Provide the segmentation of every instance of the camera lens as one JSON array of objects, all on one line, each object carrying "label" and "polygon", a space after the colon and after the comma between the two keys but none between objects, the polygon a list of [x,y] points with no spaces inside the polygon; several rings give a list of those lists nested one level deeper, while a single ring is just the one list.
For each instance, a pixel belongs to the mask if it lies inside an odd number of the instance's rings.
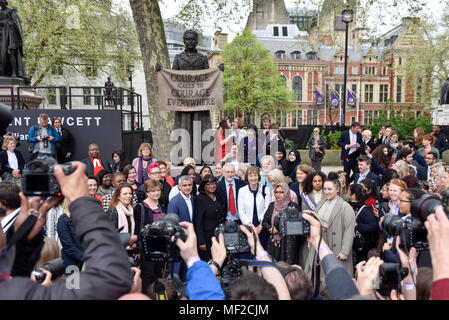
[{"label": "camera lens", "polygon": [[386,231],[385,232],[392,236],[399,235],[402,227],[402,222],[401,218],[392,214],[387,214],[389,215],[386,215],[382,224],[382,228]]},{"label": "camera lens", "polygon": [[443,204],[439,196],[427,194],[417,199],[412,201],[411,206],[411,213],[413,217],[421,221],[421,222],[425,222],[428,216],[429,215],[435,213],[437,207]]}]

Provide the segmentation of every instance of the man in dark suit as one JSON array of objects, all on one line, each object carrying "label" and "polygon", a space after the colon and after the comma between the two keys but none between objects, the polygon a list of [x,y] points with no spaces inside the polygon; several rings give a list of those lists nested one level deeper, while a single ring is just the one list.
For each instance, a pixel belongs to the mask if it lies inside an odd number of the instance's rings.
[{"label": "man in dark suit", "polygon": [[409,166],[414,167],[415,171],[415,175],[418,179],[426,181],[427,180],[426,175],[427,177],[426,170],[426,166],[424,167],[420,165],[417,161],[413,160],[413,157],[416,152],[412,149],[405,145],[404,146],[398,153],[398,155],[397,159],[400,159],[405,161]]},{"label": "man in dark suit", "polygon": [[187,175],[180,177],[178,187],[180,191],[168,204],[167,213],[173,213],[179,215],[180,221],[184,221],[188,222],[193,223],[194,205],[194,198],[192,194],[193,182],[191,177]]},{"label": "man in dark suit", "polygon": [[106,160],[100,157],[100,151],[98,145],[94,144],[90,144],[88,150],[89,157],[82,160],[81,162],[85,163],[86,165],[86,175],[89,176],[94,176],[98,174],[101,170],[108,170],[112,173],[112,169],[108,160]]},{"label": "man in dark suit", "polygon": [[343,163],[344,169],[350,181],[352,181],[354,177],[350,175],[351,171],[357,172],[356,159],[352,157],[348,157],[355,152],[362,146],[363,142],[362,136],[360,132],[360,126],[358,122],[353,122],[350,129],[342,133],[338,142],[338,146],[342,147],[341,155],[341,159]]},{"label": "man in dark suit", "polygon": [[227,213],[226,220],[234,220],[238,223],[240,223],[238,212],[237,204],[238,194],[240,188],[246,185],[245,182],[239,179],[235,179],[235,169],[234,165],[230,164],[225,164],[223,168],[223,174],[224,178],[217,185],[217,199],[225,209]]},{"label": "man in dark suit", "polygon": [[55,145],[56,158],[59,163],[64,163],[70,161],[72,156],[74,145],[74,141],[73,136],[68,129],[62,126],[60,118],[54,117],[52,121],[55,128],[59,135],[59,142],[56,142]]},{"label": "man in dark suit", "polygon": [[[193,195],[191,195],[193,187],[193,181],[191,177],[187,175],[180,177],[178,187],[181,192],[177,195],[169,202],[167,210],[167,214],[172,213],[178,215],[181,222],[184,221],[188,222],[193,223],[194,215],[194,199]],[[175,274],[178,274],[184,282],[186,278],[187,268],[185,263],[177,262],[171,264],[170,267],[171,271]]]},{"label": "man in dark suit", "polygon": [[381,181],[379,176],[370,171],[370,166],[371,168],[372,161],[368,156],[364,155],[362,155],[357,159],[358,161],[358,166],[359,172],[354,173],[354,183],[359,184],[360,184],[361,181],[365,179],[369,179],[375,182],[376,182],[377,186],[381,186]]}]

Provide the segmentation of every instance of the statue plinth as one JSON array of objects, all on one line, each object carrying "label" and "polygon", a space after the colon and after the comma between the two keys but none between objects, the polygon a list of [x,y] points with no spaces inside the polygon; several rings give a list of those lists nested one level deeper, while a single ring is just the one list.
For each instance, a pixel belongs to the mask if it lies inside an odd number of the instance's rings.
[{"label": "statue plinth", "polygon": [[26,79],[20,78],[0,77],[0,102],[7,105],[12,106],[12,101],[14,101],[14,108],[17,109],[18,107],[18,101],[19,99],[18,90],[20,90],[20,103],[21,105],[25,104],[28,108],[33,109],[37,109],[44,99],[40,95],[36,93],[35,89],[29,85],[28,85]]}]

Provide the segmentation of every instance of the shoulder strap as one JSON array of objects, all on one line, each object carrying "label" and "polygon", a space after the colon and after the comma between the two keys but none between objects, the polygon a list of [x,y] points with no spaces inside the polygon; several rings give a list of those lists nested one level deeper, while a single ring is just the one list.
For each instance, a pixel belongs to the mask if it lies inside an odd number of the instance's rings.
[{"label": "shoulder strap", "polygon": [[365,205],[363,205],[359,210],[357,214],[356,215],[355,219],[357,219],[358,216],[364,208],[365,207],[367,206]]},{"label": "shoulder strap", "polygon": [[141,229],[145,226],[144,225],[145,209],[143,204],[141,203],[139,203],[139,204],[141,211],[141,222],[140,227]]},{"label": "shoulder strap", "polygon": [[262,188],[262,195],[265,200],[266,192],[266,185],[263,185]]}]

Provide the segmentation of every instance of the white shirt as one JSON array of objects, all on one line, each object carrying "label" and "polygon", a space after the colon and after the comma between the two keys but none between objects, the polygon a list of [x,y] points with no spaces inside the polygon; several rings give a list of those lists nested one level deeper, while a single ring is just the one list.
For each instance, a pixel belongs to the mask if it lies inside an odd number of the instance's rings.
[{"label": "white shirt", "polygon": [[361,171],[359,174],[359,178],[357,182],[355,183],[360,184],[361,181],[364,180],[370,171],[369,169],[366,173],[367,174],[363,174]]},{"label": "white shirt", "polygon": [[1,220],[1,226],[3,230],[3,233],[6,233],[8,230],[14,223],[20,210],[20,207],[5,217]]},{"label": "white shirt", "polygon": [[[349,130],[350,136],[351,145],[353,145],[357,143],[357,134],[352,132],[353,131]],[[354,146],[350,149],[349,154],[350,154],[356,151],[358,147]]]},{"label": "white shirt", "polygon": [[188,198],[182,193],[181,194],[182,196],[186,202],[187,206],[189,211],[190,221],[193,222],[193,209],[191,201],[191,196],[190,194]]},{"label": "white shirt", "polygon": [[8,160],[9,166],[14,170],[15,170],[19,168],[18,164],[18,160],[14,152],[12,153],[8,151],[7,150]]}]

